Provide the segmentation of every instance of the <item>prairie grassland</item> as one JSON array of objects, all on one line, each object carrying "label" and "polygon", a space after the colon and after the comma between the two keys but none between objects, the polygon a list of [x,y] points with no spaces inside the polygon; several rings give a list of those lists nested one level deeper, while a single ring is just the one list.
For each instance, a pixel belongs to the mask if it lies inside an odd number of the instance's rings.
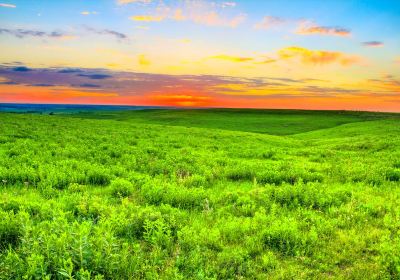
[{"label": "prairie grassland", "polygon": [[161,111],[90,113],[58,116],[0,113],[0,279],[351,279],[400,279],[400,119],[398,115],[329,112],[272,112],[202,110],[198,111]]}]

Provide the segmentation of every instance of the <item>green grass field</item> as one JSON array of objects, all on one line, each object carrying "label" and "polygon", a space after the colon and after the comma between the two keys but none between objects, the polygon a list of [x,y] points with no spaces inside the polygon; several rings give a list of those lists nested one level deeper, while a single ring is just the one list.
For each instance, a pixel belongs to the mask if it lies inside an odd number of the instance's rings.
[{"label": "green grass field", "polygon": [[356,112],[249,110],[155,110],[47,115],[0,113],[0,279],[400,279],[400,115]]}]

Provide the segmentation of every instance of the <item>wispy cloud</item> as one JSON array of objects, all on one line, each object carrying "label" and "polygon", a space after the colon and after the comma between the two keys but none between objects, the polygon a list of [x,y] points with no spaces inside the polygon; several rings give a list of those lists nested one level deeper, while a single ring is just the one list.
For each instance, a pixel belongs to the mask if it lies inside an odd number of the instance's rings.
[{"label": "wispy cloud", "polygon": [[144,15],[134,15],[136,16],[131,16],[130,19],[134,21],[152,22],[158,22],[163,20],[165,18],[162,16]]},{"label": "wispy cloud", "polygon": [[[362,58],[358,56],[335,51],[317,50],[313,50],[296,46],[291,46],[279,50],[274,54],[271,53],[269,56],[239,56],[222,54],[206,57],[205,60],[221,60],[234,63],[250,63],[254,65],[277,63],[281,61],[297,61],[309,65],[319,65],[334,64],[334,63],[345,66],[356,64],[362,62]],[[286,79],[287,82],[290,79]]]},{"label": "wispy cloud", "polygon": [[41,83],[37,84],[33,84],[29,86],[42,87],[53,87],[56,85],[52,84],[44,83]]},{"label": "wispy cloud", "polygon": [[20,29],[11,29],[1,28],[0,30],[0,34],[7,34],[12,35],[18,38],[32,37],[45,38],[66,39],[70,39],[74,38],[74,36],[66,34],[63,32],[57,31],[49,32],[36,30]]},{"label": "wispy cloud", "polygon": [[101,86],[99,85],[87,83],[82,83],[84,84],[80,84],[79,87],[90,88],[100,88]]},{"label": "wispy cloud", "polygon": [[152,2],[152,0],[117,0],[117,3],[120,5],[124,5],[133,3],[148,4]]},{"label": "wispy cloud", "polygon": [[9,79],[9,78],[4,77],[0,76],[0,85],[18,85],[18,83]]},{"label": "wispy cloud", "polygon": [[303,35],[318,35],[337,36],[349,36],[351,35],[351,31],[349,29],[341,27],[324,26],[320,26],[308,21],[304,21],[300,22],[299,26],[295,32],[296,34]]},{"label": "wispy cloud", "polygon": [[383,47],[384,45],[384,43],[380,41],[369,41],[365,42],[362,42],[361,44],[366,47]]},{"label": "wispy cloud", "polygon": [[96,29],[91,27],[85,26],[86,30],[93,33],[103,35],[110,35],[114,37],[119,40],[124,40],[128,39],[128,36],[126,34],[112,30],[108,29]]},{"label": "wispy cloud", "polygon": [[16,8],[16,5],[12,4],[4,3],[0,3],[0,7],[9,8]]},{"label": "wispy cloud", "polygon": [[278,51],[278,55],[282,60],[291,59],[296,59],[305,64],[319,65],[323,65],[328,64],[337,63],[344,66],[350,65],[358,63],[361,59],[358,57],[353,55],[349,55],[341,52],[328,51],[320,50],[312,50],[295,46],[284,48]]},{"label": "wispy cloud", "polygon": [[85,77],[86,77],[90,79],[99,80],[110,78],[112,77],[111,75],[107,74],[79,74],[76,76]]},{"label": "wispy cloud", "polygon": [[391,75],[386,75],[382,77],[375,79],[370,79],[366,82],[370,83],[370,85],[377,87],[384,90],[389,90],[395,93],[398,93],[396,94],[397,96],[400,91],[400,79],[397,78]]},{"label": "wispy cloud", "polygon": [[83,11],[79,14],[87,16],[88,15],[94,15],[99,14],[95,11]]},{"label": "wispy cloud", "polygon": [[279,17],[269,16],[265,16],[262,20],[254,25],[254,28],[259,29],[270,29],[277,26],[281,25],[287,22],[288,21],[284,19]]},{"label": "wispy cloud", "polygon": [[149,26],[145,26],[141,25],[142,26],[135,26],[135,29],[138,29],[147,30],[151,28]]},{"label": "wispy cloud", "polygon": [[16,72],[28,72],[33,70],[29,68],[24,66],[19,66],[12,69],[12,70]]},{"label": "wispy cloud", "polygon": [[223,2],[221,5],[222,8],[226,8],[230,7],[230,8],[238,6],[237,5],[237,3],[235,2]]},{"label": "wispy cloud", "polygon": [[68,68],[64,69],[58,70],[58,73],[77,73],[84,72],[80,69],[77,69]]},{"label": "wispy cloud", "polygon": [[254,59],[251,57],[247,57],[233,56],[221,54],[222,55],[218,55],[209,57],[209,59],[213,59],[224,60],[232,62],[246,62],[251,61]]},{"label": "wispy cloud", "polygon": [[181,1],[174,5],[168,5],[163,2],[161,2],[151,10],[144,14],[139,14],[131,16],[130,19],[134,21],[153,22],[159,22],[164,20],[181,21],[188,21],[198,24],[211,26],[236,27],[246,19],[246,15],[244,13],[240,13],[234,16],[228,15],[225,13],[226,7],[233,7],[237,4],[233,2],[224,2],[220,4],[207,1]]},{"label": "wispy cloud", "polygon": [[260,61],[256,62],[256,64],[268,64],[272,63],[277,62],[277,59],[269,58],[264,58]]}]

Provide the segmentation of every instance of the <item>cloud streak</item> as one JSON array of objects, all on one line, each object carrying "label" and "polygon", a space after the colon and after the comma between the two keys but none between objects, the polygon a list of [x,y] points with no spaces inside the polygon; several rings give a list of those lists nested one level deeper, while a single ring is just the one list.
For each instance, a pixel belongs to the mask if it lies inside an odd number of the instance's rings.
[{"label": "cloud streak", "polygon": [[11,29],[1,28],[0,30],[0,34],[8,34],[14,36],[18,38],[32,37],[43,38],[47,38],[64,39],[71,38],[73,37],[62,32],[58,31],[49,32],[36,30],[22,29]]},{"label": "cloud streak", "polygon": [[279,17],[269,16],[265,16],[262,20],[254,25],[254,28],[257,29],[264,29],[264,30],[273,28],[274,27],[279,26],[287,22],[288,21],[284,19]]},{"label": "cloud streak", "polygon": [[86,16],[90,15],[94,15],[99,14],[95,11],[83,11],[79,14]]},{"label": "cloud streak", "polygon": [[361,44],[366,47],[383,47],[384,45],[384,43],[380,41],[369,41],[365,42],[362,42]]},{"label": "cloud streak", "polygon": [[86,77],[90,79],[99,80],[110,78],[113,76],[106,74],[78,74],[78,76],[82,77]]},{"label": "cloud streak", "polygon": [[16,5],[12,4],[4,3],[0,3],[0,7],[9,8],[16,8]]},{"label": "cloud streak", "polygon": [[230,27],[232,28],[236,27],[245,21],[246,17],[245,13],[240,13],[234,16],[225,14],[226,7],[236,7],[236,2],[224,2],[220,4],[206,1],[181,1],[174,5],[168,5],[163,2],[161,2],[146,13],[142,13],[131,16],[130,19],[134,21],[149,22],[158,22],[168,20],[181,22],[185,21],[203,25],[212,26]]},{"label": "cloud streak", "polygon": [[223,55],[218,55],[209,57],[209,59],[226,60],[226,61],[235,62],[246,62],[251,61],[254,59],[251,57],[247,57],[233,56],[225,55],[221,54]]},{"label": "cloud streak", "polygon": [[131,16],[130,19],[134,21],[151,22],[158,22],[164,20],[165,17],[161,16],[145,15],[134,15],[136,16]]},{"label": "cloud streak", "polygon": [[119,40],[127,40],[128,38],[128,36],[126,34],[112,30],[108,29],[96,29],[91,27],[85,26],[86,30],[92,33],[102,35],[109,35],[114,37]]},{"label": "cloud streak", "polygon": [[347,37],[351,35],[351,31],[348,29],[341,27],[317,26],[319,25],[306,26],[308,25],[306,24],[301,24],[299,28],[297,29],[295,33],[301,35],[319,35],[336,36]]},{"label": "cloud streak", "polygon": [[117,0],[117,3],[120,5],[125,5],[133,3],[148,4],[152,2],[152,0]]},{"label": "cloud streak", "polygon": [[337,63],[343,66],[353,65],[360,62],[361,58],[353,55],[349,55],[341,52],[330,51],[318,50],[312,50],[296,46],[284,48],[278,51],[278,56],[283,60],[290,60],[294,59],[299,61],[304,64],[315,65],[323,65],[328,64]]},{"label": "cloud streak", "polygon": [[12,70],[16,72],[28,72],[33,70],[29,68],[24,66],[19,66],[12,69]]}]

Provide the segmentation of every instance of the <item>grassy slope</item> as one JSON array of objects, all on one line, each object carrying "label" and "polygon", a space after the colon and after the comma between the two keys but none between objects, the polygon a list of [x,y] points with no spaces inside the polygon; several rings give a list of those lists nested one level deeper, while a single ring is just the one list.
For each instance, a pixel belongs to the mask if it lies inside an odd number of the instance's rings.
[{"label": "grassy slope", "polygon": [[400,115],[365,112],[327,111],[264,110],[242,109],[221,109],[199,110],[159,110],[147,110],[116,112],[91,112],[75,114],[74,116],[83,118],[104,119],[113,119],[123,121],[133,121],[137,123],[169,125],[178,126],[207,128],[264,133],[275,135],[286,135],[333,127],[343,124],[362,121],[391,118],[399,118]]},{"label": "grassy slope", "polygon": [[[62,278],[71,275],[80,280],[102,274],[105,278],[120,279],[137,278],[160,279],[322,279],[326,278],[353,279],[387,279],[400,277],[399,261],[400,241],[398,235],[400,206],[400,123],[395,119],[348,123],[334,128],[332,123],[343,123],[342,117],[329,112],[329,128],[304,132],[321,126],[321,117],[308,117],[300,135],[276,136],[236,131],[215,130],[208,127],[220,127],[225,119],[231,129],[254,131],[261,116],[237,115],[234,123],[230,112],[222,117],[215,112],[207,113],[203,129],[153,124],[147,111],[140,120],[129,113],[113,115],[112,119],[78,119],[74,117],[0,114],[0,241],[0,279],[49,276]],[[286,117],[276,113],[264,118],[263,123],[285,124]],[[304,115],[290,117],[293,124],[304,122]],[[167,113],[158,111],[155,120],[160,123],[160,116]],[[184,125],[195,121],[186,116]],[[292,135],[296,126],[289,126]]]}]

